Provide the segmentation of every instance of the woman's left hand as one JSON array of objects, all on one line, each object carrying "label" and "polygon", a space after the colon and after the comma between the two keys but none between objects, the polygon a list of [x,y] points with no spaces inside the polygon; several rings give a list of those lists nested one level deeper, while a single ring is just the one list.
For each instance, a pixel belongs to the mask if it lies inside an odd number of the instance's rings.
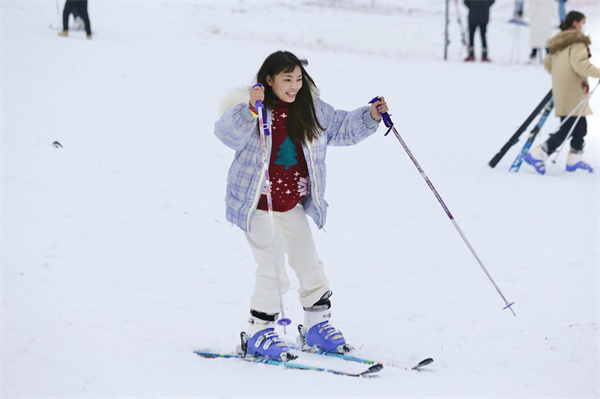
[{"label": "woman's left hand", "polygon": [[388,111],[388,107],[386,102],[385,101],[384,97],[380,96],[378,101],[375,102],[371,104],[370,114],[371,114],[372,119],[378,122],[382,119],[381,113],[389,112]]}]

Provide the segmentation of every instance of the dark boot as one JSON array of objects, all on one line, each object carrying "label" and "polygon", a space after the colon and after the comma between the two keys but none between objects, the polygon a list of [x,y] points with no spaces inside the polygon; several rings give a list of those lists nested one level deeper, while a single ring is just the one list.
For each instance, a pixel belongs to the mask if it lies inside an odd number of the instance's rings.
[{"label": "dark boot", "polygon": [[473,48],[472,50],[471,48],[469,51],[468,57],[463,61],[467,62],[471,62],[475,61],[474,52]]},{"label": "dark boot", "polygon": [[491,62],[491,61],[488,57],[487,53],[487,49],[484,48],[482,51],[482,57],[481,61],[484,62]]}]

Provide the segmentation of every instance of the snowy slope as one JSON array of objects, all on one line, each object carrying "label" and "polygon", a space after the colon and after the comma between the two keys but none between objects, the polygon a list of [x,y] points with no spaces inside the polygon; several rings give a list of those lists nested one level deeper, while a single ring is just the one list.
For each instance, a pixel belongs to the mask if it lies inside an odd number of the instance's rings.
[{"label": "snowy slope", "polygon": [[[527,29],[509,25],[513,1],[496,1],[488,34],[492,64],[463,64],[455,8],[451,8],[449,61],[443,62],[443,1],[200,2],[93,1],[89,7],[95,38],[88,42],[81,31],[64,38],[56,37],[56,2],[1,1],[2,112],[1,397],[102,397],[599,397],[599,175],[564,173],[565,150],[544,178],[525,166],[517,175],[506,172],[518,149],[512,149],[494,170],[486,165],[550,88],[550,78],[541,67],[524,65],[528,52]],[[501,308],[505,306],[395,138],[380,133],[355,147],[329,149],[327,198],[330,206],[326,232],[315,230],[315,238],[334,292],[334,323],[364,356],[409,365],[429,355],[436,360],[428,372],[416,373],[387,366],[376,379],[356,379],[195,357],[193,349],[232,350],[246,324],[254,267],[243,234],[224,219],[225,178],[233,153],[212,134],[220,100],[233,88],[250,84],[264,57],[281,48],[310,59],[308,69],[320,88],[324,100],[342,109],[354,109],[377,95],[386,96],[396,126],[507,298],[515,303],[516,318]],[[600,65],[600,6],[597,2],[570,0],[568,6],[586,13],[594,65]],[[600,95],[595,94],[591,106],[597,113],[588,118],[586,161],[599,169]],[[288,316],[297,324],[303,320],[294,285],[284,298]],[[547,123],[540,141],[559,124],[554,116]],[[294,328],[289,328],[287,338],[295,339]]]}]

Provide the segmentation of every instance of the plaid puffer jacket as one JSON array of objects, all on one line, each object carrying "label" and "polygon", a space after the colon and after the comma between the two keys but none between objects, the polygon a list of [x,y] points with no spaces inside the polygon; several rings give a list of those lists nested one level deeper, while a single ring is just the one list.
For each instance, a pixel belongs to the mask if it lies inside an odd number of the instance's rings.
[{"label": "plaid puffer jacket", "polygon": [[[264,183],[263,163],[261,145],[257,121],[251,114],[247,104],[241,103],[226,112],[215,124],[215,135],[226,145],[236,151],[234,158],[228,173],[226,193],[226,219],[246,232],[250,231],[251,223]],[[316,98],[315,107],[318,120],[325,129],[319,137],[311,142],[306,142],[302,145],[310,176],[310,191],[308,196],[301,201],[306,213],[312,217],[318,227],[322,228],[325,224],[328,205],[324,198],[326,186],[326,170],[325,159],[328,145],[347,146],[356,144],[375,132],[380,125],[370,117],[370,108],[365,106],[352,111],[335,110],[332,106]],[[271,139],[267,136],[267,153],[270,157]],[[267,110],[267,118],[270,126],[271,110]]]}]

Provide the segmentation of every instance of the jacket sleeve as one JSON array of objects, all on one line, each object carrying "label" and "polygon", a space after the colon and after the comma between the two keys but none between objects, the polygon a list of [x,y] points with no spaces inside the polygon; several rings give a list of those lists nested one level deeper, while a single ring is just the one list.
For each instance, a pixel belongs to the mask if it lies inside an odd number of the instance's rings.
[{"label": "jacket sleeve", "polygon": [[252,134],[257,133],[257,121],[251,114],[247,104],[242,103],[235,106],[228,111],[215,123],[214,134],[226,145],[234,150],[238,151],[244,148],[248,142]]},{"label": "jacket sleeve", "polygon": [[464,0],[464,3],[466,7],[470,9],[471,7],[471,0]]},{"label": "jacket sleeve", "polygon": [[315,107],[318,108],[317,115],[319,115],[319,121],[325,129],[328,144],[338,146],[347,146],[356,144],[374,133],[378,129],[379,123],[371,118],[370,113],[370,107],[364,106],[352,111],[335,110],[332,106],[318,99],[315,102]]},{"label": "jacket sleeve", "polygon": [[575,72],[579,75],[583,77],[589,77],[600,78],[600,69],[594,66],[589,60],[588,54],[588,50],[586,45],[582,43],[574,43],[571,49],[570,56],[570,60],[571,66]]}]

